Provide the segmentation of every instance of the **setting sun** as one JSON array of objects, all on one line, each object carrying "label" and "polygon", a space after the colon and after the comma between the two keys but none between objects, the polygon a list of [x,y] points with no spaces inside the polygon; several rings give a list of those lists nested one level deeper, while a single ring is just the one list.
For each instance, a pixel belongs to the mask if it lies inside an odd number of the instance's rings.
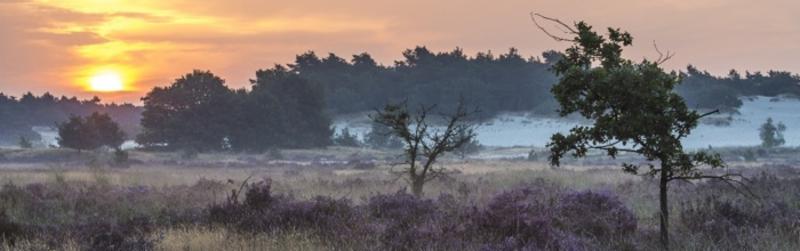
[{"label": "setting sun", "polygon": [[99,73],[91,77],[89,81],[90,86],[90,90],[94,91],[107,92],[121,91],[124,90],[124,84],[121,76],[119,73],[112,71],[108,71]]}]

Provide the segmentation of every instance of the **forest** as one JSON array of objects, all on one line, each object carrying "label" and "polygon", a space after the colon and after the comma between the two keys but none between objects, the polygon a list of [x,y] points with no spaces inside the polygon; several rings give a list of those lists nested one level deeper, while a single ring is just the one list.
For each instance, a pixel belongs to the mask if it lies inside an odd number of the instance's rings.
[{"label": "forest", "polygon": [[[437,105],[443,110],[453,110],[460,99],[480,108],[481,113],[472,119],[489,119],[505,112],[527,112],[540,116],[556,116],[557,105],[550,91],[557,78],[550,68],[563,56],[557,51],[546,51],[539,57],[522,57],[514,47],[504,54],[495,55],[490,51],[468,56],[459,48],[446,52],[433,52],[422,46],[403,51],[403,59],[387,66],[378,63],[367,53],[358,54],[347,60],[332,53],[322,58],[311,52],[300,54],[293,63],[259,71],[250,91],[225,88],[233,102],[248,104],[276,102],[267,99],[297,100],[309,103],[310,94],[325,103],[308,105],[320,107],[323,122],[339,115],[370,112],[387,104],[405,101],[412,104]],[[93,112],[107,113],[122,125],[124,131],[132,138],[141,132],[139,121],[145,108],[131,104],[103,104],[100,99],[83,100],[65,97],[58,98],[48,93],[37,96],[29,92],[18,98],[0,93],[0,142],[7,145],[16,143],[21,136],[36,140],[39,136],[31,130],[32,126],[52,127],[55,123],[63,121],[70,115],[87,115]],[[741,98],[750,96],[785,97],[800,97],[800,76],[786,71],[747,72],[743,75],[732,69],[727,76],[716,76],[689,64],[686,69],[679,72],[682,82],[675,89],[691,108],[702,110],[719,109],[727,113],[735,113],[742,104]],[[287,82],[269,79],[283,76],[291,76],[291,83],[284,84],[303,86],[295,91],[285,91],[281,88],[267,87],[266,82]],[[299,119],[300,113],[279,115],[288,119]],[[145,107],[154,97],[143,97]],[[150,131],[138,138],[145,142]],[[226,114],[222,112],[208,111],[212,115]],[[163,92],[158,88],[152,94]],[[310,145],[324,145],[327,143],[314,143]],[[276,142],[276,146],[288,144]],[[269,139],[273,141],[287,141],[278,139]],[[274,135],[289,135],[284,132]],[[262,114],[270,113],[261,109]]]}]

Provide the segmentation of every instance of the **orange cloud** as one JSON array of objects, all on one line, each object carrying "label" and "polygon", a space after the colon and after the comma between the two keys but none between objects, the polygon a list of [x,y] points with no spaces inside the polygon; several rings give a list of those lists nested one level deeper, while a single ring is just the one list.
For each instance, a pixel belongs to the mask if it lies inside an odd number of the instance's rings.
[{"label": "orange cloud", "polygon": [[130,92],[101,95],[112,100],[135,101],[152,86],[169,84],[175,77],[193,69],[208,69],[226,78],[229,84],[236,87],[246,86],[256,69],[291,61],[296,54],[313,49],[319,53],[334,52],[344,57],[366,51],[387,64],[400,57],[401,50],[423,44],[435,50],[448,50],[458,46],[470,53],[487,50],[504,51],[513,46],[532,56],[549,49],[562,49],[567,45],[552,41],[537,31],[528,18],[530,10],[567,20],[586,20],[597,27],[614,26],[631,31],[636,39],[635,47],[627,53],[633,57],[655,57],[651,42],[656,39],[661,47],[678,53],[668,66],[677,70],[691,63],[715,73],[725,73],[730,68],[757,70],[782,69],[800,72],[800,25],[800,17],[794,13],[800,6],[800,1],[788,0],[747,1],[743,0],[661,0],[647,1],[625,0],[592,1],[572,0],[523,0],[491,1],[487,0],[393,1],[342,0],[338,1],[306,0],[284,1],[247,0],[71,0],[0,0],[0,61],[0,91],[14,94],[29,91],[88,96],[85,90],[89,76],[103,69],[112,68],[123,73],[126,82],[130,82]]}]

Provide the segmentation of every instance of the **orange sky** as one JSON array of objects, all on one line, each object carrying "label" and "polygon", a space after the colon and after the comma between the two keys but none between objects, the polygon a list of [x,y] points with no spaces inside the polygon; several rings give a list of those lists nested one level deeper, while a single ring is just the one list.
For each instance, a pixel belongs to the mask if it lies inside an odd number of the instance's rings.
[{"label": "orange sky", "polygon": [[[175,78],[194,69],[210,70],[226,79],[229,86],[244,87],[257,69],[271,67],[274,63],[290,63],[296,54],[312,49],[321,55],[331,51],[345,58],[367,50],[386,65],[401,57],[401,50],[423,44],[434,50],[449,50],[458,46],[471,54],[477,51],[505,52],[509,47],[517,47],[525,55],[537,55],[546,49],[562,49],[567,45],[552,41],[537,30],[528,17],[530,10],[567,20],[585,20],[597,27],[614,26],[630,31],[634,35],[636,47],[627,54],[633,58],[656,57],[651,45],[655,39],[662,49],[678,53],[666,66],[681,69],[690,63],[719,75],[733,68],[753,71],[775,69],[800,72],[800,0],[647,0],[615,0],[595,1],[573,0],[513,0],[359,1],[353,0],[323,1],[302,0],[284,1],[254,0],[57,0],[0,0],[0,91],[17,96],[26,91],[43,92],[89,97],[96,94],[108,101],[138,102],[138,98],[155,85],[167,85]],[[86,90],[91,76],[110,70],[119,72],[126,83],[127,91],[114,93],[95,93]]]}]

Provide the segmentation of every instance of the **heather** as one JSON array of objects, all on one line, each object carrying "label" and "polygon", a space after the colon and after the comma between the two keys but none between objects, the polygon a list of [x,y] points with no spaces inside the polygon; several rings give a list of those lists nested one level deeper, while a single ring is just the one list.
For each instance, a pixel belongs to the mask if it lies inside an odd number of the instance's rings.
[{"label": "heather", "polygon": [[[104,167],[81,176],[85,169],[40,170],[37,175],[34,171],[0,170],[8,178],[0,190],[0,231],[6,248],[25,250],[211,250],[215,247],[248,250],[307,250],[311,249],[380,250],[658,250],[657,207],[652,200],[656,181],[624,175],[613,169],[585,167],[553,170],[534,162],[517,161],[465,162],[450,160],[446,164],[459,171],[446,179],[433,181],[423,197],[415,196],[382,167],[367,170],[325,166],[252,168],[138,167],[119,169]],[[677,249],[729,250],[778,249],[790,250],[797,247],[800,230],[800,179],[794,169],[771,166],[734,168],[747,177],[747,190],[735,191],[723,182],[676,183],[671,191],[675,197],[672,241]],[[174,172],[175,176],[165,175],[164,169]]]}]

